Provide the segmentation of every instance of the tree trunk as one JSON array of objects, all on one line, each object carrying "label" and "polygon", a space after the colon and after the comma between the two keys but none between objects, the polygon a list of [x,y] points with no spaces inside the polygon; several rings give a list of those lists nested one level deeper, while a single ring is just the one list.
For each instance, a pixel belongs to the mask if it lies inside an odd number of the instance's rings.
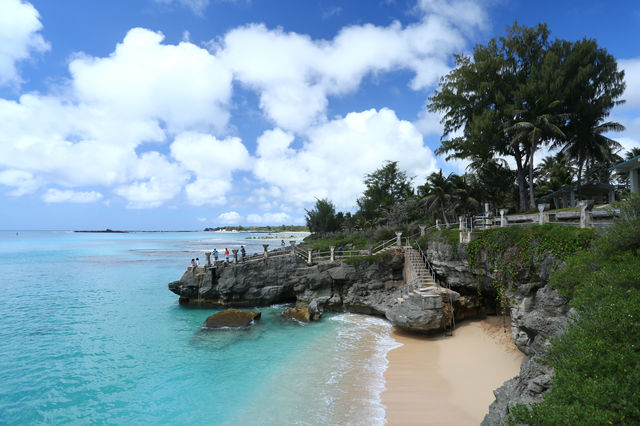
[{"label": "tree trunk", "polygon": [[536,147],[534,143],[531,149],[531,152],[529,160],[529,208],[534,209],[536,208],[534,192],[533,174],[534,170],[533,163],[535,151]]},{"label": "tree trunk", "polygon": [[577,181],[577,201],[581,200],[580,199],[581,193],[581,187],[582,171],[584,163],[584,161],[581,157],[579,160],[579,165]]},{"label": "tree trunk", "polygon": [[445,223],[445,227],[447,228],[449,227],[449,223],[446,216],[445,211],[445,205],[443,200],[441,200],[441,206],[443,217]]},{"label": "tree trunk", "polygon": [[519,211],[523,212],[527,210],[527,199],[525,183],[525,173],[524,169],[522,165],[522,154],[519,149],[514,147],[514,157],[516,162],[517,170],[517,181],[519,192]]}]

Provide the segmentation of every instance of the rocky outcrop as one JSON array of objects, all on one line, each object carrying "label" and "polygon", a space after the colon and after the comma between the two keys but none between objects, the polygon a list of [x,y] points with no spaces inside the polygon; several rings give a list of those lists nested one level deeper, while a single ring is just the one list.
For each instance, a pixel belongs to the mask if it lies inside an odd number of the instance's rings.
[{"label": "rocky outcrop", "polygon": [[[559,295],[557,291],[546,285],[556,260],[553,256],[548,256],[537,260],[535,270],[524,268],[518,272],[518,281],[506,292],[510,305],[510,310],[512,337],[515,345],[529,357],[522,365],[519,375],[509,380],[494,392],[495,399],[483,421],[482,425],[499,425],[504,423],[511,407],[519,403],[529,404],[541,401],[544,393],[550,388],[553,375],[552,369],[540,362],[550,345],[550,340],[565,331],[572,312],[567,300]],[[486,263],[478,265],[475,271],[470,270],[463,248],[453,249],[450,245],[443,243],[430,243],[427,251],[427,255],[440,278],[449,284],[451,288],[461,294],[457,304],[456,320],[462,307],[467,307],[467,312],[473,315],[479,311],[490,312],[495,310],[495,301],[496,294],[492,287],[492,282],[496,277],[496,271],[492,270]]]},{"label": "rocky outcrop", "polygon": [[397,303],[391,306],[386,312],[385,317],[394,324],[406,330],[418,332],[431,332],[443,330],[450,321],[450,314],[446,308],[450,292],[454,301],[458,298],[458,294],[443,288],[431,287],[416,292],[413,292],[399,299]]},{"label": "rocky outcrop", "polygon": [[224,328],[239,328],[246,327],[261,317],[261,312],[255,311],[247,311],[236,309],[229,309],[215,314],[207,318],[205,321],[204,327],[209,329]]},{"label": "rocky outcrop", "polygon": [[188,270],[180,280],[169,283],[169,289],[180,296],[180,303],[206,305],[217,307],[241,307],[264,306],[280,303],[304,302],[308,304],[311,314],[327,311],[349,312],[371,314],[383,316],[392,303],[399,287],[403,284],[404,256],[399,252],[386,254],[368,262],[357,262],[353,265],[339,262],[324,262],[310,266],[300,259],[288,256],[271,258],[264,262],[248,262],[244,264],[222,266],[209,269],[201,267],[194,271]]}]

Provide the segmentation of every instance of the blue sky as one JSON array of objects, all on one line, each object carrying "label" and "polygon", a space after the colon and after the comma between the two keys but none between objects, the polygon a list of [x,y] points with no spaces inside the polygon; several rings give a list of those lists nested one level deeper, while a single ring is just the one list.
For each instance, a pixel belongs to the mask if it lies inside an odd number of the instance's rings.
[{"label": "blue sky", "polygon": [[617,58],[627,77],[626,104],[614,110],[611,118],[624,123],[628,130],[614,136],[626,149],[640,145],[640,46],[636,28],[640,27],[640,7],[636,2],[487,0],[475,2],[463,0],[369,1],[148,0],[96,2],[80,0],[0,0],[0,229],[198,229],[229,224],[255,225],[303,223],[304,211],[318,198],[329,197],[340,210],[352,210],[363,189],[362,178],[388,160],[397,161],[420,185],[432,171],[462,172],[465,163],[449,163],[434,155],[441,133],[438,116],[426,113],[427,99],[452,64],[453,53],[469,53],[475,45],[500,35],[516,19],[522,24],[548,23],[552,36],[569,40],[593,38]]}]

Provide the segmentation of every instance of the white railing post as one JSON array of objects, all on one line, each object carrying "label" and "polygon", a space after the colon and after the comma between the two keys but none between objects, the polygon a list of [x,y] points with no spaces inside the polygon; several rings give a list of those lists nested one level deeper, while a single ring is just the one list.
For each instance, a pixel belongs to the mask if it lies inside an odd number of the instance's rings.
[{"label": "white railing post", "polygon": [[501,214],[500,222],[500,226],[503,227],[507,226],[507,220],[506,216],[505,216],[508,210],[506,209],[500,209],[500,216]]},{"label": "white railing post", "polygon": [[420,231],[420,235],[423,236],[425,235],[426,225],[419,225]]},{"label": "white railing post", "polygon": [[396,236],[396,244],[398,247],[402,247],[402,243],[401,238],[402,232],[395,232]]},{"label": "white railing post", "polygon": [[335,250],[335,246],[330,246],[330,261],[335,261],[335,257],[334,254]]},{"label": "white railing post", "polygon": [[579,204],[580,210],[580,228],[590,228],[593,226],[592,221],[592,214],[591,210],[593,207],[593,201],[589,200],[585,200],[583,201],[579,201],[578,206]]},{"label": "white railing post", "polygon": [[544,212],[546,205],[547,204],[538,204],[539,216],[539,224],[542,225],[545,223],[544,216]]},{"label": "white railing post", "polygon": [[460,231],[464,231],[465,229],[465,216],[459,216],[459,229]]},{"label": "white railing post", "polygon": [[291,253],[294,258],[296,254],[296,244],[295,240],[291,240],[290,242],[291,248]]},{"label": "white railing post", "polygon": [[312,250],[308,250],[308,257],[307,262],[309,265],[312,264]]},{"label": "white railing post", "polygon": [[440,224],[439,219],[436,219],[436,225],[435,225],[437,230],[440,230],[441,228]]}]

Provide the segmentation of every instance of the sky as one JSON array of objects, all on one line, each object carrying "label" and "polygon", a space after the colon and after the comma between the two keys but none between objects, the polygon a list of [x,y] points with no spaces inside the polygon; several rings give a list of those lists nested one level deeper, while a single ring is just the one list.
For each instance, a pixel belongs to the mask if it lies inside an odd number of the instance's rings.
[{"label": "sky", "polygon": [[305,209],[311,209],[317,199],[329,198],[340,211],[355,211],[357,199],[364,191],[363,177],[393,160],[420,186],[433,171],[464,173],[465,164],[434,155],[443,133],[439,115],[427,112],[426,105],[440,78],[453,68],[453,54],[470,54],[474,47],[502,34],[515,21],[530,26],[546,21],[553,37],[574,41],[591,37],[616,58],[626,80],[625,104],[614,108],[610,118],[627,126],[624,132],[611,135],[627,149],[640,145],[640,5],[636,1],[412,0],[277,0],[113,0],[102,2],[79,0],[0,0],[0,230],[52,229],[196,230],[214,226],[304,224]]}]

